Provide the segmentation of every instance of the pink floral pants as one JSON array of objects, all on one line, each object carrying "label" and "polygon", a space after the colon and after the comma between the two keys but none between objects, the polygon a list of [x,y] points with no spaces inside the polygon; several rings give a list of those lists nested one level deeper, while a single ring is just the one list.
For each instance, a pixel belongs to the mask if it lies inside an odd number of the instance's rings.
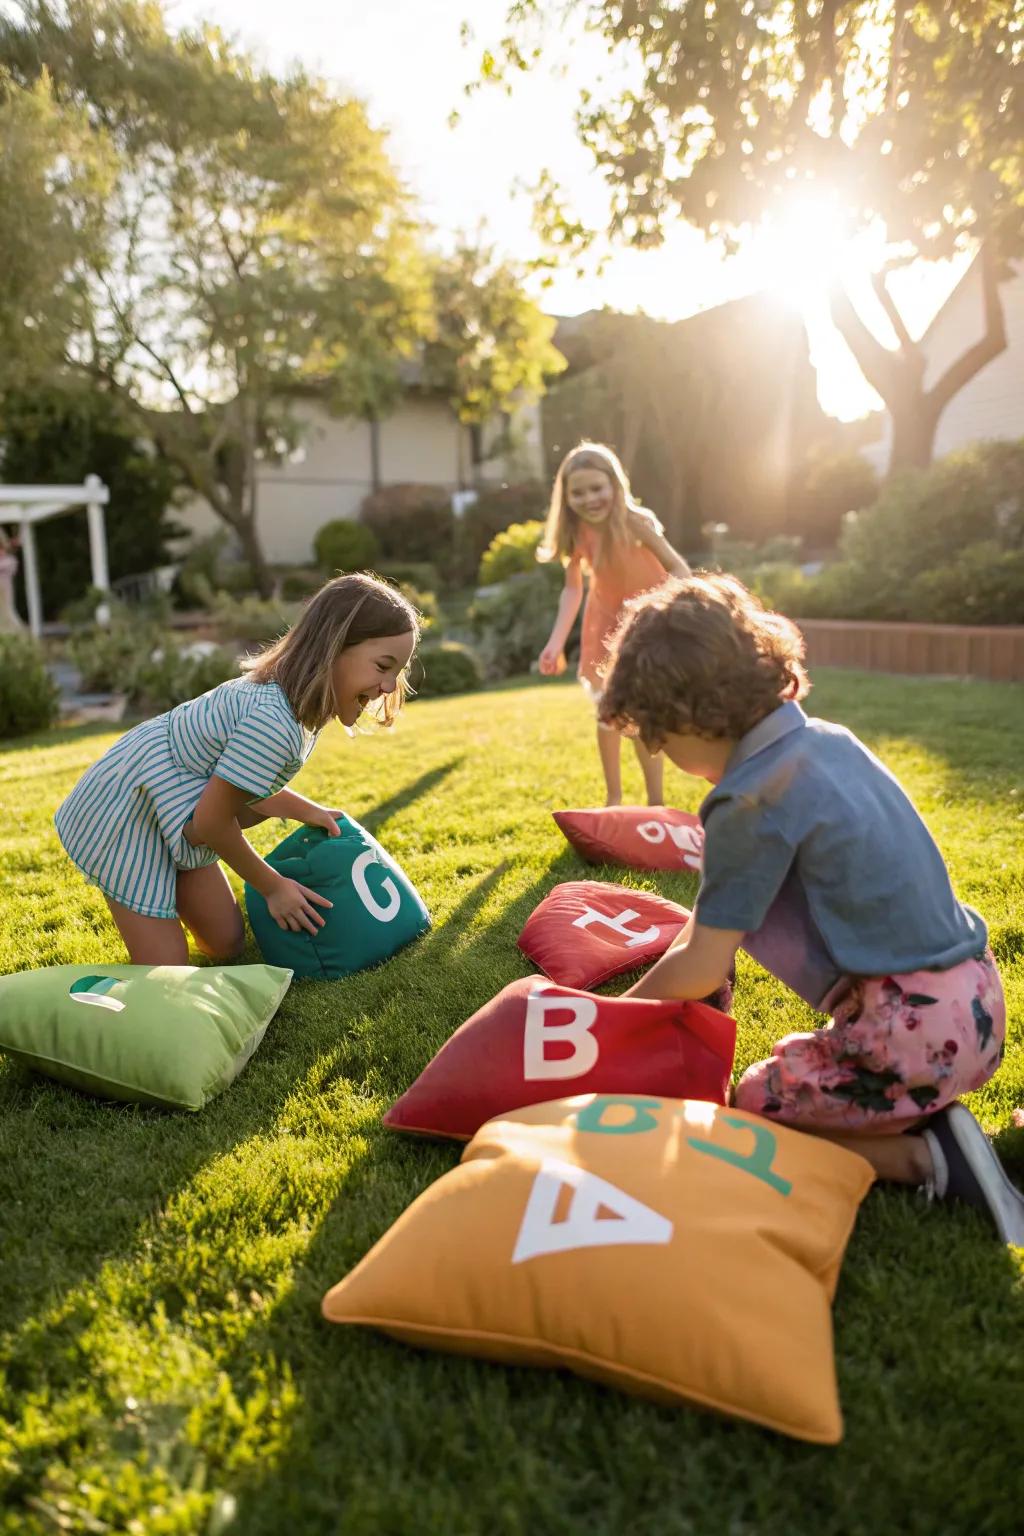
[{"label": "pink floral pants", "polygon": [[995,1073],[1003,1057],[1006,1017],[1002,986],[993,957],[988,950],[981,958],[967,960],[946,971],[929,970],[875,978],[850,979],[848,989],[833,1001],[833,1022],[813,1032],[789,1034],[777,1043],[770,1058],[750,1066],[734,1089],[735,1106],[799,1128],[848,1132],[897,1133],[985,1083]]}]

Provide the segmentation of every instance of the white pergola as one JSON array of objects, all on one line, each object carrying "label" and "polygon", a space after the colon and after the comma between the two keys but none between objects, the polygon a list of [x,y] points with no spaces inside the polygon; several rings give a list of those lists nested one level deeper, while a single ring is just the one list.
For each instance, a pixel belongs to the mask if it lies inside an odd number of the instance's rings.
[{"label": "white pergola", "polygon": [[[96,475],[89,475],[81,486],[54,485],[48,486],[0,486],[0,521],[18,522],[30,629],[37,638],[42,630],[42,607],[34,525],[48,518],[78,507],[84,507],[87,513],[92,580],[92,586],[105,593],[110,590],[104,513],[102,508],[109,503],[109,490]],[[109,609],[103,604],[97,611],[97,619],[101,624],[109,621]]]}]

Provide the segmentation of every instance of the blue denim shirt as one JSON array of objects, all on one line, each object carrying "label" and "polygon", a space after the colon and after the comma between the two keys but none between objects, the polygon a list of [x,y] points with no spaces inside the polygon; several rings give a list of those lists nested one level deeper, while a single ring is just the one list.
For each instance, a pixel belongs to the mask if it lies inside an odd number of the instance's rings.
[{"label": "blue denim shirt", "polygon": [[985,950],[988,929],[980,916],[955,898],[942,856],[914,805],[889,770],[846,728],[807,716],[798,704],[789,700],[766,717],[737,743],[721,779],[699,808],[706,835],[702,881],[695,906],[697,920],[709,927],[743,931],[745,949],[813,1006],[820,1009],[837,984],[848,976],[874,976],[950,967]]}]

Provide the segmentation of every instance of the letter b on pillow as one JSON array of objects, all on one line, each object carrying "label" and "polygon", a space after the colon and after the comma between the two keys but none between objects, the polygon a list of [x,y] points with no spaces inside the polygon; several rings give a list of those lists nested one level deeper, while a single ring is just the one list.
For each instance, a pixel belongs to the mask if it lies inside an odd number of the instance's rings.
[{"label": "letter b on pillow", "polygon": [[383,1119],[389,1129],[468,1140],[491,1117],[568,1092],[652,1092],[725,1103],[735,1048],[735,1021],[703,1003],[599,996],[554,984],[539,975],[514,981],[460,1027]]},{"label": "letter b on pillow", "polygon": [[266,859],[275,870],[324,896],[333,903],[332,908],[316,908],[326,921],[316,934],[281,929],[270,915],[265,898],[248,884],[245,893],[248,916],[263,957],[274,964],[286,965],[301,977],[337,978],[384,961],[430,927],[429,915],[422,899],[398,865],[360,824],[343,814],[337,818],[341,834],[332,838],[322,828],[301,827],[278,846]]}]

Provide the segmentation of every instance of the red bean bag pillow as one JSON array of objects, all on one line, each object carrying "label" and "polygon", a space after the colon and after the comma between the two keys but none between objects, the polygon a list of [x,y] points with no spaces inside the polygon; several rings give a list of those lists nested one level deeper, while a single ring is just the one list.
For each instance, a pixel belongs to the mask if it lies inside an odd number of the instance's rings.
[{"label": "red bean bag pillow", "polygon": [[576,881],[559,884],[534,910],[518,938],[519,949],[551,979],[564,986],[590,989],[621,973],[642,967],[663,955],[690,917],[687,909],[657,895],[599,881]]},{"label": "red bean bag pillow", "polygon": [[515,980],[458,1028],[408,1090],[384,1116],[383,1125],[395,1130],[467,1141],[492,1117],[559,1096],[602,1092],[655,1094],[725,1103],[734,1056],[736,1021],[704,1003],[606,997],[556,985],[540,975]]},{"label": "red bean bag pillow", "polygon": [[561,832],[587,862],[620,864],[642,870],[700,870],[704,843],[704,828],[696,815],[667,807],[619,806],[613,807],[556,811],[553,816]]}]

